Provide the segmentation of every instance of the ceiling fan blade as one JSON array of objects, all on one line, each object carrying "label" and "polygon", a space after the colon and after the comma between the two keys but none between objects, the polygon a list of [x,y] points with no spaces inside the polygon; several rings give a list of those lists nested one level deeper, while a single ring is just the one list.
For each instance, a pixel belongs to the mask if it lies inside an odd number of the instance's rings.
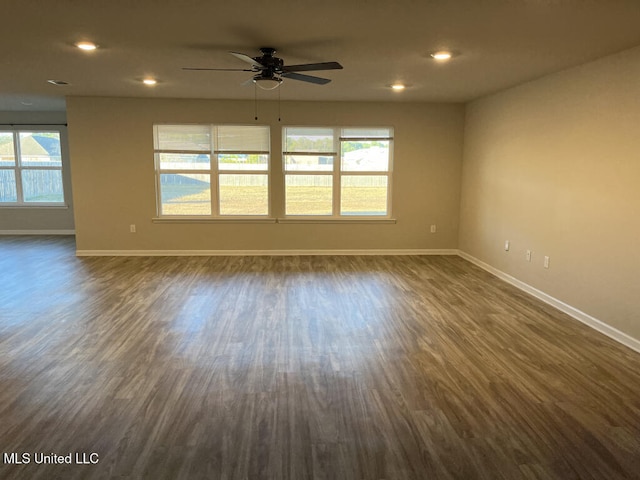
[{"label": "ceiling fan blade", "polygon": [[329,83],[332,80],[323,78],[291,72],[285,72],[280,76],[290,79],[296,80],[322,85]]},{"label": "ceiling fan blade", "polygon": [[182,70],[195,71],[238,71],[249,72],[253,72],[253,70],[249,69],[239,69],[217,68],[210,68],[188,67],[183,67]]},{"label": "ceiling fan blade", "polygon": [[233,55],[237,58],[250,64],[256,68],[262,69],[264,66],[253,58],[248,56],[248,55],[242,53],[232,52],[228,52]]},{"label": "ceiling fan blade", "polygon": [[290,65],[283,67],[283,71],[288,72],[311,71],[326,70],[343,69],[342,65],[337,62],[321,62],[323,63],[318,63],[294,65]]}]

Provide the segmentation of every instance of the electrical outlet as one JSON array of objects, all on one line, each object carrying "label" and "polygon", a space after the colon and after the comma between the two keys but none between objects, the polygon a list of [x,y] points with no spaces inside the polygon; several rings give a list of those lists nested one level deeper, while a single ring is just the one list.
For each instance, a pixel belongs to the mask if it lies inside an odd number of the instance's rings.
[{"label": "electrical outlet", "polygon": [[550,260],[549,256],[544,256],[544,260],[543,264],[544,268],[549,268],[549,264]]},{"label": "electrical outlet", "polygon": [[136,233],[136,226],[135,224],[131,224],[130,227],[130,233]]},{"label": "electrical outlet", "polygon": [[510,247],[510,241],[508,240],[506,240],[504,245],[504,249],[505,251],[509,251]]},{"label": "electrical outlet", "polygon": [[526,260],[529,262],[531,262],[532,255],[532,251],[530,250],[526,250]]},{"label": "electrical outlet", "polygon": [[430,232],[432,233],[436,233],[437,229],[436,225],[434,224],[430,226]]}]

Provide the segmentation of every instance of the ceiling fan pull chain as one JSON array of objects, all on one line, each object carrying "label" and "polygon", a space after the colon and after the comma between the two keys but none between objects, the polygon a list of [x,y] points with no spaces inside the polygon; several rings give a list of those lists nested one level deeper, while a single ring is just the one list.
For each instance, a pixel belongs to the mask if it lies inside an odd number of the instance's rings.
[{"label": "ceiling fan pull chain", "polygon": [[278,120],[280,123],[281,119],[281,89],[278,89]]},{"label": "ceiling fan pull chain", "polygon": [[254,82],[254,104],[255,118],[256,122],[258,120],[257,101],[257,86]]}]

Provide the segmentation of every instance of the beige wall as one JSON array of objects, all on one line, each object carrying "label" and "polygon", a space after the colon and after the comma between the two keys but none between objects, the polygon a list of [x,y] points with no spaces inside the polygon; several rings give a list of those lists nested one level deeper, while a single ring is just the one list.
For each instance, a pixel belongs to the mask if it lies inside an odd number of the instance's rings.
[{"label": "beige wall", "polygon": [[[283,206],[281,180],[280,131],[281,125],[334,125],[391,126],[395,128],[393,195],[393,217],[397,219],[397,224],[160,224],[151,222],[156,213],[153,154],[152,125],[156,122],[254,124],[254,103],[250,101],[229,101],[71,97],[67,103],[78,250],[275,250],[378,249],[457,249],[464,106],[453,104],[283,102],[281,106],[282,122],[278,122],[277,102],[259,101],[259,124],[269,124],[272,130],[273,194],[276,205]],[[129,233],[129,224],[137,224],[137,234]],[[430,224],[436,224],[438,228],[436,235],[429,232]]]},{"label": "beige wall", "polygon": [[[459,243],[462,251],[640,340],[640,47],[535,81],[471,103],[466,110],[460,232]],[[532,262],[525,261],[525,249],[533,250]],[[550,256],[550,269],[543,268],[544,255]],[[506,252],[503,247],[506,239],[511,240],[511,250]]]},{"label": "beige wall", "polygon": [[[49,232],[58,233],[65,233],[72,232],[74,228],[74,222],[69,159],[68,155],[64,154],[67,150],[67,145],[65,133],[65,129],[63,128],[61,140],[61,147],[63,151],[63,185],[65,190],[65,198],[67,205],[63,207],[48,207],[44,208],[32,207],[22,207],[18,208],[6,207],[0,207],[0,233],[45,233]],[[64,112],[39,112],[5,111],[0,113],[0,130],[4,124],[18,124],[13,128],[21,128],[24,123],[33,126],[50,124],[66,124],[66,116]]]}]

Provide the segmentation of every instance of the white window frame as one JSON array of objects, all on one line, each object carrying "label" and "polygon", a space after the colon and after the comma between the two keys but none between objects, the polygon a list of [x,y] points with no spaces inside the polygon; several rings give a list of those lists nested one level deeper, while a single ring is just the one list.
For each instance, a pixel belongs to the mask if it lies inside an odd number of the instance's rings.
[{"label": "white window frame", "polygon": [[[282,128],[282,143],[283,147],[282,158],[283,182],[286,190],[286,179],[288,175],[332,175],[332,213],[328,215],[322,215],[286,214],[286,192],[283,192],[285,217],[278,220],[284,223],[288,221],[296,222],[333,221],[369,221],[373,222],[388,221],[392,220],[392,196],[394,129],[388,126],[343,126],[289,125]],[[387,210],[386,215],[346,215],[340,213],[341,205],[341,181],[343,176],[387,176]],[[380,140],[389,141],[389,164],[387,171],[342,171],[342,141],[363,141]],[[312,129],[319,128],[333,131],[333,152],[285,152],[287,128],[307,128]],[[333,170],[287,170],[285,160],[287,155],[298,155],[329,156],[333,157]],[[343,137],[342,132],[346,129],[370,129],[386,129],[391,134],[387,137]]]},{"label": "white window frame", "polygon": [[[271,172],[271,148],[267,151],[220,151],[215,143],[218,127],[264,127],[270,129],[269,125],[225,124],[155,123],[154,128],[154,156],[156,195],[156,212],[157,216],[154,220],[176,221],[181,222],[214,220],[215,221],[272,221],[271,192],[272,177]],[[162,207],[161,175],[166,174],[203,174],[210,175],[210,189],[211,215],[188,215],[162,214]],[[253,214],[241,215],[228,215],[220,213],[220,175],[235,175],[267,175],[267,213],[258,215]],[[206,150],[177,150],[156,148],[156,127],[161,125],[192,126],[208,126],[210,130],[210,148]],[[209,155],[211,166],[207,169],[169,170],[160,168],[160,153],[181,154],[204,154]],[[219,168],[218,156],[226,154],[258,154],[267,156],[267,169],[244,170],[223,169]]]},{"label": "white window frame", "polygon": [[[4,133],[12,133],[15,159],[15,165],[7,166],[0,165],[0,171],[14,171],[14,175],[16,186],[16,202],[0,202],[0,208],[31,207],[31,208],[52,207],[68,208],[67,197],[67,186],[65,182],[66,154],[64,143],[65,139],[65,133],[62,127],[57,125],[44,125],[40,127],[36,124],[27,128],[20,128],[0,126],[0,131]],[[59,166],[36,166],[22,165],[22,160],[20,138],[20,133],[56,133],[59,135],[61,162]],[[39,202],[25,201],[22,178],[24,170],[37,170],[60,171],[63,199],[59,202]]]}]

